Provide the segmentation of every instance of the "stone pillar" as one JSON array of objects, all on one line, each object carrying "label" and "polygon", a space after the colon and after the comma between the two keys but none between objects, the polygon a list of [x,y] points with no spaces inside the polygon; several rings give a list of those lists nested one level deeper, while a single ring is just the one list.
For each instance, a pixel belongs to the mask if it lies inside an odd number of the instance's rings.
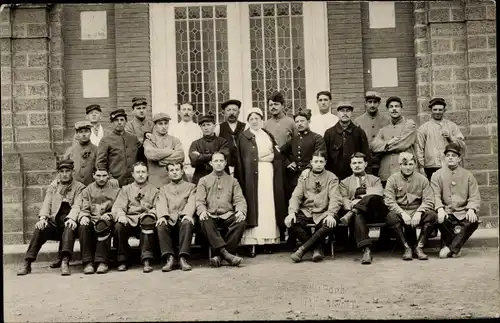
[{"label": "stone pillar", "polygon": [[431,85],[431,76],[430,59],[431,61],[429,38],[430,32],[427,17],[426,1],[419,1],[414,3],[414,16],[415,20],[414,31],[414,46],[416,61],[416,80],[417,112],[419,124],[422,124],[429,120],[428,103],[430,99]]}]

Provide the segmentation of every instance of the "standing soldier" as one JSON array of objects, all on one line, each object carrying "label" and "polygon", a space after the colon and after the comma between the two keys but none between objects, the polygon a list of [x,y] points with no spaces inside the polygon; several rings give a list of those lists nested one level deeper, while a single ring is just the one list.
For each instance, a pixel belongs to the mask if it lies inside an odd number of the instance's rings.
[{"label": "standing soldier", "polygon": [[80,121],[75,123],[76,134],[75,135],[76,141],[73,142],[72,146],[67,149],[64,155],[63,159],[69,159],[74,161],[75,170],[73,175],[74,179],[82,183],[87,186],[93,181],[93,171],[96,164],[97,148],[90,140],[92,124],[87,121]]},{"label": "standing soldier", "polygon": [[247,128],[245,123],[238,121],[238,117],[240,113],[241,101],[237,100],[229,100],[222,103],[221,108],[223,109],[225,116],[226,120],[215,127],[215,134],[220,137],[224,138],[228,143],[230,154],[228,161],[230,175],[233,175],[237,157],[237,141],[240,134]]},{"label": "standing soldier", "polygon": [[419,127],[417,132],[416,151],[419,166],[424,168],[426,176],[430,180],[433,173],[442,167],[444,163],[444,156],[443,152],[446,146],[450,143],[457,143],[463,150],[465,147],[464,137],[459,128],[454,122],[443,118],[444,113],[446,110],[446,103],[444,99],[440,98],[433,98],[429,103],[429,108],[431,111],[431,119]]},{"label": "standing soldier", "polygon": [[322,91],[317,94],[317,102],[319,109],[320,113],[311,117],[310,127],[311,131],[316,133],[323,137],[326,130],[336,125],[339,120],[338,116],[331,112],[331,104],[332,96],[329,91]]},{"label": "standing soldier", "polygon": [[389,97],[386,102],[386,106],[390,114],[391,120],[390,124],[381,128],[374,139],[371,142],[371,151],[381,154],[381,162],[379,174],[383,187],[391,174],[398,171],[399,163],[399,153],[406,152],[414,153],[414,145],[416,141],[416,125],[413,120],[403,117],[402,112],[402,100],[398,97]]},{"label": "standing soldier", "polygon": [[169,183],[170,181],[166,167],[168,163],[180,161],[184,161],[184,154],[180,140],[168,134],[169,123],[171,119],[170,116],[164,113],[158,113],[153,117],[153,121],[155,124],[155,132],[148,138],[144,142],[144,152],[147,159],[149,172],[149,179],[150,183],[159,188]]},{"label": "standing soldier", "polygon": [[110,120],[114,127],[113,132],[109,135],[104,137],[99,144],[96,162],[96,168],[101,169],[106,169],[113,178],[118,180],[120,187],[133,182],[131,175],[133,171],[133,165],[138,161],[138,149],[141,145],[137,137],[124,131],[124,129],[127,119],[127,115],[123,109],[118,109],[110,113]]},{"label": "standing soldier", "polygon": [[125,132],[130,134],[136,136],[140,143],[142,144],[146,133],[151,133],[154,126],[154,122],[150,120],[146,117],[147,103],[146,99],[141,97],[134,97],[132,100],[132,110],[135,116],[132,120],[128,121],[125,127]]},{"label": "standing soldier", "polygon": [[[199,120],[199,124],[203,132],[203,137],[194,141],[189,149],[189,156],[191,160],[191,164],[196,168],[191,182],[197,185],[200,178],[211,173],[213,169],[210,163],[213,152],[220,151],[225,154],[227,159],[229,156],[229,149],[226,139],[216,136],[214,131],[215,125],[215,118],[211,115],[204,115]],[[228,166],[226,166],[226,172],[230,172]]]},{"label": "standing soldier", "polygon": [[459,144],[452,143],[447,145],[444,151],[445,157],[445,166],[438,170],[432,175],[431,184],[434,193],[435,209],[438,213],[438,225],[445,244],[439,253],[440,258],[454,257],[460,257],[460,252],[463,245],[478,228],[478,215],[481,199],[477,181],[471,172],[459,166],[461,155],[461,148]]},{"label": "standing soldier", "polygon": [[[376,136],[379,130],[383,127],[390,124],[390,119],[386,116],[379,112],[378,108],[380,104],[381,100],[380,94],[374,91],[367,91],[365,95],[365,113],[356,118],[354,122],[358,125],[365,131],[368,141],[371,142]],[[380,165],[380,157],[378,154],[371,152],[371,160],[372,174],[378,177]]]},{"label": "standing soldier", "polygon": [[56,186],[49,185],[47,189],[45,197],[39,213],[39,221],[35,224],[35,228],[22,266],[16,275],[26,275],[31,273],[31,264],[36,258],[41,248],[46,241],[51,240],[59,241],[60,245],[60,251],[58,256],[61,261],[61,275],[70,275],[69,263],[73,250],[75,235],[77,224],[74,219],[68,217],[73,204],[82,191],[85,187],[85,185],[73,179],[73,174],[74,164],[72,160],[62,160],[57,163],[57,169],[58,181]]},{"label": "standing soldier", "polygon": [[283,110],[284,104],[284,99],[283,95],[279,92],[275,92],[270,96],[268,100],[269,110],[271,117],[264,124],[264,129],[271,133],[275,139],[278,147],[281,147],[285,144],[291,139],[294,134],[295,128],[295,123],[292,118],[286,115]]},{"label": "standing soldier", "polygon": [[[100,125],[100,120],[102,115],[102,111],[101,106],[97,104],[93,104],[86,107],[86,115],[87,119],[91,124],[91,130],[90,141],[97,147],[103,137],[110,133],[108,130],[103,128],[101,124]],[[76,134],[75,137],[76,140]]]}]

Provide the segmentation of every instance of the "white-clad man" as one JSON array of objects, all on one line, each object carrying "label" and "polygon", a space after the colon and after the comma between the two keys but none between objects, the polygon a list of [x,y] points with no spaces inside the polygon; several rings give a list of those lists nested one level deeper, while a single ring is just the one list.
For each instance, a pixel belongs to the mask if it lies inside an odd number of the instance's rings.
[{"label": "white-clad man", "polygon": [[333,127],[339,120],[339,117],[331,112],[331,104],[332,96],[329,91],[322,91],[317,94],[317,103],[319,108],[320,114],[311,117],[310,126],[310,130],[322,136],[324,136],[325,131],[329,128]]}]

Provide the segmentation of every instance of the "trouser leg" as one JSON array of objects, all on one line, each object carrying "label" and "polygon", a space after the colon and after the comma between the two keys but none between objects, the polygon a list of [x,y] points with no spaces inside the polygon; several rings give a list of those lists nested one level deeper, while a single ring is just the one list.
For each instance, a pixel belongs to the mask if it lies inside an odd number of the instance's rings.
[{"label": "trouser leg", "polygon": [[78,233],[80,245],[81,255],[82,261],[84,264],[93,261],[94,256],[95,238],[94,231],[94,227],[92,223],[89,223],[89,225],[80,225],[78,229]]},{"label": "trouser leg", "polygon": [[156,235],[155,231],[154,229],[152,233],[144,233],[141,229],[139,225],[133,229],[135,232],[140,231],[140,242],[141,258],[141,262],[144,262],[146,260],[150,260],[154,259],[154,246]]},{"label": "trouser leg", "polygon": [[234,254],[237,250],[239,244],[246,228],[246,221],[236,222],[236,218],[233,214],[227,219],[223,220],[223,226],[228,228],[227,232],[225,236],[226,246],[227,251]]},{"label": "trouser leg", "polygon": [[130,255],[130,246],[128,240],[131,234],[131,228],[129,224],[125,224],[117,222],[114,228],[114,240],[116,241],[117,255],[117,262],[126,262]]},{"label": "trouser leg", "polygon": [[30,261],[35,261],[40,250],[44,243],[50,240],[54,240],[59,241],[61,238],[61,230],[54,226],[49,224],[42,230],[35,228],[29,245],[25,256],[25,260]]},{"label": "trouser leg", "polygon": [[157,228],[157,231],[158,239],[161,255],[162,258],[167,256],[168,255],[174,255],[174,249],[172,239],[172,232],[174,229],[174,227],[168,224],[161,223]]},{"label": "trouser leg", "polygon": [[289,229],[293,236],[295,237],[303,244],[308,241],[311,237],[310,231],[309,231],[307,226],[308,224],[312,224],[314,223],[312,219],[305,216],[300,212],[296,214],[296,222],[292,223]]},{"label": "trouser leg", "polygon": [[65,226],[63,232],[61,242],[62,246],[61,251],[61,256],[64,257],[68,257],[70,261],[71,260],[74,247],[75,239],[77,238],[78,234],[77,228],[73,229],[68,228],[70,227]]},{"label": "trouser leg", "polygon": [[462,227],[459,233],[455,235],[452,241],[449,246],[449,250],[450,249],[452,253],[458,253],[461,249],[464,244],[477,229],[480,223],[476,222],[472,223],[468,220],[466,219],[462,221],[461,222]]},{"label": "trouser leg", "polygon": [[397,238],[402,245],[406,248],[411,248],[406,240],[406,237],[404,232],[404,228],[402,224],[402,219],[400,215],[400,214],[392,211],[388,213],[387,220],[387,224],[395,233]]},{"label": "trouser leg", "polygon": [[206,219],[201,221],[200,222],[201,229],[204,235],[207,239],[210,245],[213,249],[218,250],[226,246],[226,243],[222,237],[216,225],[216,220],[210,217]]},{"label": "trouser leg", "polygon": [[356,242],[357,248],[370,247],[372,243],[371,242],[369,235],[369,229],[366,222],[365,217],[366,217],[365,212],[356,212],[353,219],[354,223],[354,236],[356,240]]},{"label": "trouser leg", "polygon": [[328,234],[333,230],[333,228],[329,228],[325,223],[320,224],[322,225],[318,225],[317,229],[314,233],[302,246],[304,250],[304,252],[306,252],[312,248],[316,248],[318,245],[323,243],[326,236]]},{"label": "trouser leg", "polygon": [[436,212],[432,211],[428,211],[423,214],[421,219],[420,224],[422,228],[421,229],[420,235],[418,239],[417,246],[419,248],[424,248],[425,245],[429,237],[433,231],[437,222],[437,216]]},{"label": "trouser leg", "polygon": [[180,221],[179,234],[179,256],[186,257],[186,258],[190,257],[191,243],[194,230],[194,224],[187,220],[182,220],[184,221]]},{"label": "trouser leg", "polygon": [[103,240],[98,240],[97,238],[96,245],[95,257],[94,259],[96,263],[105,263],[107,264],[109,260],[109,255],[111,247],[111,234],[110,236]]}]

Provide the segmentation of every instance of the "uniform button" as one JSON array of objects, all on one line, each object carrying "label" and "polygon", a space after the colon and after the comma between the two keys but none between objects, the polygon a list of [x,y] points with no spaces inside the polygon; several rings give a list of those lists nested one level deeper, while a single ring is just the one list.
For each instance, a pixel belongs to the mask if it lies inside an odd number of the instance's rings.
[{"label": "uniform button", "polygon": [[300,146],[298,146],[298,149],[300,149]]},{"label": "uniform button", "polygon": [[254,159],[254,161],[257,161],[257,159]]},{"label": "uniform button", "polygon": [[257,170],[255,173],[256,174],[258,174]]},{"label": "uniform button", "polygon": [[374,128],[374,125],[372,125],[372,128]]}]

